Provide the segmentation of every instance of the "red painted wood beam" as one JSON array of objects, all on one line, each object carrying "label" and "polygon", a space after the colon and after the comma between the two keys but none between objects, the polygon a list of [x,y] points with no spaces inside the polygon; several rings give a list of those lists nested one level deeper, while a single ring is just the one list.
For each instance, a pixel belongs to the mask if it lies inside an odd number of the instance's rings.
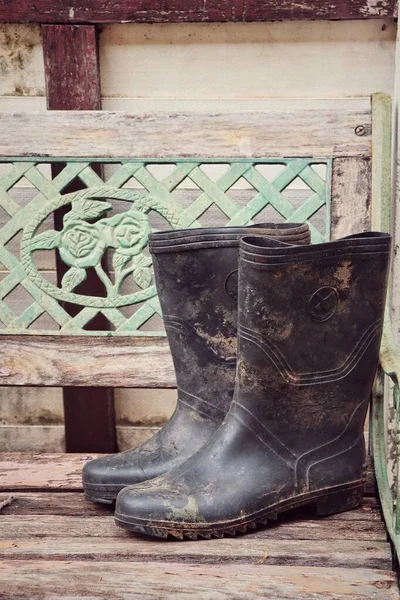
[{"label": "red painted wood beam", "polygon": [[152,22],[212,22],[269,21],[293,19],[332,19],[336,20],[355,19],[366,19],[397,16],[397,0],[237,0],[115,0],[111,2],[106,0],[27,0],[3,0],[0,4],[0,22],[60,23],[71,24],[91,24],[125,22],[147,23]]},{"label": "red painted wood beam", "polygon": [[[42,31],[48,110],[101,110],[100,81],[96,27],[92,25],[43,25]],[[66,446],[67,452],[113,452],[117,449],[113,392],[111,388],[81,388],[63,387]],[[89,272],[87,280],[79,287],[79,293],[94,295],[102,295],[103,290],[98,278]],[[103,330],[107,328],[107,321],[100,314],[90,324],[91,329]],[[59,284],[67,268],[58,255],[57,260],[57,277]],[[61,209],[55,213],[55,229],[62,229],[65,211]],[[64,194],[75,191],[84,187],[78,179],[64,189]],[[53,176],[57,175],[64,166],[56,163],[52,168]],[[77,314],[77,308],[73,306],[65,306],[71,315]],[[97,172],[101,173],[97,165]]]},{"label": "red painted wood beam", "polygon": [[96,28],[91,25],[87,26],[67,25],[44,25],[42,29],[44,60],[45,70],[47,103],[48,109],[57,110],[101,110],[100,79]]}]

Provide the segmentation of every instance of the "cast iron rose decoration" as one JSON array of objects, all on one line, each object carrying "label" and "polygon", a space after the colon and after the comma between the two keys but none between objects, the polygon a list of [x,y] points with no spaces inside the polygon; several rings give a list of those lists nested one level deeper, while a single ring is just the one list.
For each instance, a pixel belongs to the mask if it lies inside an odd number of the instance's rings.
[{"label": "cast iron rose decoration", "polygon": [[113,232],[112,239],[110,245],[117,249],[118,253],[130,257],[140,253],[143,248],[147,245],[148,236],[151,231],[147,216],[139,211],[132,209],[125,213],[116,215],[102,222],[112,228]]},{"label": "cast iron rose decoration", "polygon": [[59,251],[62,259],[68,266],[82,268],[94,267],[100,262],[105,250],[106,246],[105,240],[101,238],[99,228],[94,224],[87,223],[84,221],[80,220],[78,221],[69,221],[61,233]]},{"label": "cast iron rose decoration", "polygon": [[[21,245],[21,261],[28,275],[35,279],[36,284],[57,299],[82,305],[100,308],[115,308],[146,300],[156,296],[156,289],[153,280],[150,257],[145,251],[151,229],[147,213],[152,210],[158,213],[174,227],[179,226],[179,213],[174,205],[150,194],[139,193],[134,190],[105,186],[89,188],[57,197],[46,205],[24,229]],[[44,279],[34,263],[32,255],[36,250],[53,250],[58,249],[60,257],[69,268],[65,274],[59,287]],[[86,279],[88,268],[94,269],[105,288],[106,296],[88,296],[78,292],[74,289]],[[66,204],[72,208],[64,215],[62,231],[48,230],[41,233],[36,233],[51,212]],[[112,207],[108,199],[122,200],[129,203],[130,208],[126,211],[106,218],[106,214]],[[121,294],[121,287],[129,276],[134,284],[128,293]],[[103,267],[107,251],[112,264],[110,276]]]}]

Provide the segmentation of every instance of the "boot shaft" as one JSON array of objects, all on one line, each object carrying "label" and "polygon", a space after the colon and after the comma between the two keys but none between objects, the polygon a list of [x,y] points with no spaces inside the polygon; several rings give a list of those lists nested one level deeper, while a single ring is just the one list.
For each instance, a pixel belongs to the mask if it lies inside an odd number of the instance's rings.
[{"label": "boot shaft", "polygon": [[386,294],[391,241],[389,235],[371,233],[354,236],[335,242],[306,247],[291,247],[274,240],[244,237],[241,243],[239,269],[239,330],[238,383],[235,393],[234,409],[278,454],[296,467],[299,477],[305,479],[311,465],[347,451],[355,445],[363,450],[363,426],[378,361]]},{"label": "boot shaft", "polygon": [[181,230],[152,234],[149,247],[152,254],[156,283],[168,338],[176,372],[179,399],[202,412],[221,421],[229,406],[233,392],[236,362],[237,332],[237,294],[238,246],[240,237],[250,232],[282,238],[289,243],[308,244],[310,240],[308,225],[285,224],[281,226],[264,224],[256,227],[209,228]]}]

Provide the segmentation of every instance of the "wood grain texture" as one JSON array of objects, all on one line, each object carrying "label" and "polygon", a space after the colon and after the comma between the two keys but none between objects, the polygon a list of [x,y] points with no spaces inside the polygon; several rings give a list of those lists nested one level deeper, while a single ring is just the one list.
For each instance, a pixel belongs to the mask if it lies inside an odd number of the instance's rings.
[{"label": "wood grain texture", "polygon": [[27,0],[9,0],[0,4],[0,22],[70,23],[159,22],[218,22],[241,21],[264,21],[290,19],[363,19],[395,16],[395,0],[382,0],[378,2],[371,2],[367,0],[339,0],[333,1],[319,0],[296,2],[292,0],[274,0],[269,2],[254,0],[212,0],[207,2],[203,0],[173,0],[167,3],[163,0],[120,0],[112,3],[95,0],[70,0],[67,4],[61,0],[36,0],[34,5]]},{"label": "wood grain texture", "polygon": [[130,337],[118,338],[75,336],[11,336],[5,335],[1,337],[0,354],[0,385],[71,386],[123,387],[164,388],[175,388],[176,382],[169,347],[166,339],[158,339],[154,337]]},{"label": "wood grain texture", "polygon": [[112,507],[98,506],[85,500],[81,491],[81,468],[93,455],[26,455],[16,453],[0,455],[0,503],[14,496],[1,511],[0,548],[0,588],[5,597],[34,600],[44,598],[65,599],[87,597],[98,600],[103,598],[153,600],[170,597],[183,600],[188,597],[215,600],[267,598],[273,600],[364,600],[368,599],[391,600],[398,597],[395,574],[391,572],[391,554],[376,497],[367,498],[360,509],[324,518],[315,517],[306,509],[282,515],[276,524],[237,538],[196,542],[169,542],[132,535],[114,526]]},{"label": "wood grain texture", "polygon": [[61,598],[66,599],[88,597],[92,600],[102,600],[106,597],[115,600],[155,600],[163,598],[173,598],[177,600],[186,600],[190,597],[205,600],[247,600],[261,598],[272,600],[362,600],[398,600],[396,577],[393,572],[377,569],[341,569],[328,567],[318,568],[259,565],[202,565],[167,563],[136,563],[126,559],[111,564],[105,561],[5,560],[0,563],[0,587],[6,597],[33,600],[47,598]]},{"label": "wood grain texture", "polygon": [[82,490],[82,468],[87,461],[98,456],[93,454],[87,455],[75,454],[39,454],[17,453],[1,453],[0,458],[0,489],[4,492],[10,490],[25,490],[29,489],[36,490],[46,489],[47,491],[56,490]]},{"label": "wood grain texture", "polygon": [[[179,562],[209,564],[252,564],[263,558],[266,549],[268,553],[268,565],[281,565],[322,567],[328,564],[332,567],[353,568],[390,569],[392,562],[390,547],[387,542],[344,540],[312,540],[303,540],[257,539],[250,535],[233,539],[214,540],[179,544],[143,539],[123,532],[114,538],[106,537],[50,537],[44,524],[43,538],[28,537],[21,539],[10,537],[0,541],[1,554],[5,559],[36,560],[43,558],[47,560],[59,560],[94,559],[113,563],[125,559],[134,562]],[[86,532],[91,531],[90,523],[81,523]]]},{"label": "wood grain texture", "polygon": [[333,160],[332,179],[331,210],[331,239],[337,239],[352,234],[370,230],[371,168],[371,161],[367,158],[352,157],[346,159],[342,158]]},{"label": "wood grain texture", "polygon": [[[0,127],[3,133],[0,139],[0,156],[35,156],[97,158],[172,158],[181,157],[206,158],[309,157],[320,157],[371,156],[371,111],[345,111],[332,109],[288,111],[284,109],[266,112],[230,113],[223,111],[222,106],[219,113],[165,113],[131,114],[95,111],[36,113],[0,113]],[[362,136],[356,135],[355,130],[361,124],[367,133]]]},{"label": "wood grain texture", "polygon": [[[116,527],[112,516],[75,516],[41,515],[39,520],[36,515],[8,515],[7,507],[2,510],[1,522],[0,539],[32,539],[45,536],[55,538],[59,537],[76,538],[114,538],[129,537]],[[287,522],[283,514],[277,524],[272,524],[243,538],[249,546],[255,540],[275,540],[311,540],[321,542],[329,540],[340,543],[352,540],[359,542],[386,542],[386,531],[382,522],[373,521],[354,521],[350,527],[348,521],[327,521],[323,519],[311,519],[297,518]],[[166,542],[161,541],[155,550],[161,549]],[[240,548],[241,542],[237,543]]]},{"label": "wood grain texture", "polygon": [[[35,516],[44,515],[49,516],[53,515],[78,517],[101,516],[112,516],[114,511],[113,506],[97,504],[87,501],[81,491],[68,491],[68,493],[50,492],[27,492],[13,491],[13,502],[3,509],[1,513],[2,516],[19,515]],[[319,528],[335,520],[334,528],[340,521],[339,528],[346,528],[345,536],[353,535],[353,527],[355,532],[376,527],[376,531],[384,527],[378,502],[377,497],[365,497],[361,508],[310,521],[309,513],[304,523],[317,523]],[[0,503],[11,495],[7,492],[0,492]],[[329,525],[331,535],[335,535]],[[287,523],[287,527],[291,528],[291,523]],[[284,527],[282,523],[279,532]],[[297,509],[297,516],[301,514]],[[351,521],[351,525],[347,522]]]}]

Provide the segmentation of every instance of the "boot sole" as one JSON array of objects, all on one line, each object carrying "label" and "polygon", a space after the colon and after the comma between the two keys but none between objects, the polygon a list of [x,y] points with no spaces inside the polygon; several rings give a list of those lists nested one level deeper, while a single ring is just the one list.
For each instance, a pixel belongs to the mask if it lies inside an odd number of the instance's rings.
[{"label": "boot sole", "polygon": [[132,532],[159,538],[166,538],[170,536],[176,539],[182,540],[186,538],[191,540],[204,539],[219,538],[245,533],[249,530],[255,530],[261,525],[266,525],[270,521],[277,521],[278,515],[295,508],[304,507],[308,505],[316,506],[316,516],[325,516],[357,508],[362,503],[364,482],[358,481],[348,485],[337,486],[297,496],[281,502],[243,518],[230,521],[212,523],[212,524],[158,521],[140,519],[115,512],[115,521],[117,525]]}]

